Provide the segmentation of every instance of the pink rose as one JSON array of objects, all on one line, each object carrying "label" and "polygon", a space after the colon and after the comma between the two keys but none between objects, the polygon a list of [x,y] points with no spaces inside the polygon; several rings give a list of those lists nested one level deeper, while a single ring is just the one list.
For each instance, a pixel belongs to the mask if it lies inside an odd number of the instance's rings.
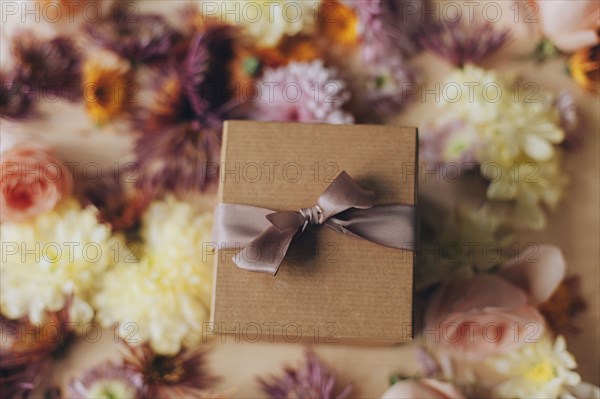
[{"label": "pink rose", "polygon": [[440,288],[431,299],[426,310],[424,338],[429,344],[458,357],[475,362],[482,360],[487,357],[513,350],[521,345],[534,342],[539,339],[545,330],[544,319],[535,306],[548,299],[562,280],[565,272],[565,262],[559,249],[551,246],[539,246],[537,255],[532,255],[532,259],[525,259],[525,255],[520,255],[500,266],[498,274],[482,274],[468,280],[453,281]]},{"label": "pink rose", "polygon": [[71,175],[65,165],[52,155],[44,148],[34,144],[23,143],[4,152],[1,157],[0,186],[0,221],[5,222],[19,222],[53,209],[62,198],[69,195],[71,191]]},{"label": "pink rose", "polygon": [[543,33],[563,52],[573,52],[579,49],[593,46],[600,43],[600,2],[597,0],[579,0],[575,1],[561,0],[541,0],[537,2],[539,8]]},{"label": "pink rose", "polygon": [[405,398],[410,399],[415,399],[419,398],[428,399],[462,399],[466,397],[451,384],[432,379],[423,379],[419,380],[408,380],[397,382],[386,391],[380,399],[401,399]]}]

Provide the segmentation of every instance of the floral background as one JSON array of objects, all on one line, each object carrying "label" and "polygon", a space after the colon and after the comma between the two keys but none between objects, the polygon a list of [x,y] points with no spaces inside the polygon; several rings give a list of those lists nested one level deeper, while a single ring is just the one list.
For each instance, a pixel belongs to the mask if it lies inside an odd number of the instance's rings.
[{"label": "floral background", "polygon": [[[302,20],[234,21],[208,2],[88,2],[70,9],[62,2],[37,1],[38,22],[3,3],[2,54],[2,258],[0,302],[3,322],[0,370],[2,396],[97,397],[266,397],[598,397],[599,321],[598,265],[599,219],[598,2],[488,1],[469,11],[469,2],[359,1],[300,1]],[[203,165],[218,160],[221,122],[227,118],[336,123],[381,123],[420,127],[422,169],[432,171],[419,180],[423,251],[488,242],[503,250],[498,258],[476,250],[469,257],[423,256],[415,268],[417,292],[417,330],[414,344],[379,348],[320,344],[308,351],[300,344],[235,342],[235,336],[203,342],[200,325],[207,318],[212,284],[211,265],[198,262],[196,243],[210,240],[216,183]],[[68,259],[51,250],[41,261],[25,258],[13,243],[46,244],[54,242],[88,244],[118,256]],[[289,102],[279,92],[271,102],[264,96],[237,95],[235,87],[264,87],[273,82],[298,85],[310,101]],[[430,339],[444,327],[468,329],[475,323],[493,322],[505,332],[496,340],[485,340],[477,329],[472,340]],[[14,338],[13,328],[34,330],[45,325],[60,326],[57,336],[43,332],[41,341]],[[457,98],[451,90],[473,84],[511,94],[492,99],[493,93],[475,91],[474,98]],[[92,323],[104,327],[97,342],[68,322]],[[128,322],[134,322],[141,346],[123,345],[132,331]],[[97,4],[105,18],[81,17],[91,3]],[[55,20],[48,3],[62,6],[63,16]],[[31,167],[35,178],[29,179],[14,165]],[[426,4],[438,4],[430,13],[421,13]],[[460,179],[451,173],[457,164],[463,173]],[[99,167],[105,179],[90,178]]]}]

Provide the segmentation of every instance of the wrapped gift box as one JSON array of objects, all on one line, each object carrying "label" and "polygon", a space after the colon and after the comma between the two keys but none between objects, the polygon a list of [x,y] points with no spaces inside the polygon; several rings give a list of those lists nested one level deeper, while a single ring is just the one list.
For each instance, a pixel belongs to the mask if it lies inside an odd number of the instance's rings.
[{"label": "wrapped gift box", "polygon": [[[413,322],[413,277],[414,251],[409,249],[395,249],[335,231],[324,226],[308,226],[305,232],[292,242],[276,276],[239,269],[232,259],[241,246],[232,248],[216,241],[215,280],[211,320],[213,331],[234,334],[241,340],[271,340],[323,342],[405,342],[412,338]],[[228,121],[224,125],[220,178],[219,202],[227,204],[246,204],[278,211],[292,211],[313,206],[326,188],[342,171],[346,171],[362,188],[376,192],[376,205],[395,204],[416,206],[417,150],[417,132],[415,128],[361,125],[333,125]]]}]

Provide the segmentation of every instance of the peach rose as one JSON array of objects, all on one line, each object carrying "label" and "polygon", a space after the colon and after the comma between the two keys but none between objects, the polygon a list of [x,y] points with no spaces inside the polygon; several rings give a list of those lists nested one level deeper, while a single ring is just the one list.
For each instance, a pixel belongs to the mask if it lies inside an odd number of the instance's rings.
[{"label": "peach rose", "polygon": [[575,1],[561,0],[538,0],[538,4],[541,18],[542,30],[545,36],[549,38],[561,51],[570,53],[585,47],[590,47],[600,43],[600,2],[597,0],[579,0]]},{"label": "peach rose", "polygon": [[487,357],[513,350],[524,344],[535,342],[541,337],[545,329],[544,319],[535,306],[549,298],[564,276],[565,266],[560,250],[551,246],[539,246],[537,255],[528,260],[524,254],[501,265],[498,275],[482,274],[468,280],[457,280],[443,286],[433,296],[428,305],[425,316],[425,329],[422,334],[426,342],[447,353],[475,363]]},{"label": "peach rose", "polygon": [[432,379],[423,379],[419,380],[408,380],[397,382],[386,391],[380,399],[415,399],[419,398],[428,399],[460,399],[467,398],[458,389],[451,384]]},{"label": "peach rose", "polygon": [[19,222],[51,210],[59,203],[62,198],[69,195],[71,191],[71,176],[68,169],[46,149],[38,145],[23,143],[4,152],[1,157],[0,186],[0,221],[5,222]]}]

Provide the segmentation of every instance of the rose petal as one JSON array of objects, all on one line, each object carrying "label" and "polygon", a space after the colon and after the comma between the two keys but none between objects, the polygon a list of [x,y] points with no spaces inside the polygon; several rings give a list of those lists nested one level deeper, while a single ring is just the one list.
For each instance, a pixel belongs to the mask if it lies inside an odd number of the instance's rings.
[{"label": "rose petal", "polygon": [[456,312],[465,312],[476,309],[493,308],[514,308],[519,307],[527,303],[527,295],[523,290],[502,278],[494,275],[483,274],[475,277],[469,280],[457,280],[445,285],[438,290],[431,299],[427,308],[425,319],[426,325],[433,326],[447,315]]},{"label": "rose petal", "polygon": [[562,51],[571,51],[579,49],[576,45],[581,43],[584,47],[598,43],[598,38],[596,34],[596,41],[589,44],[585,41],[579,42],[579,38],[572,41],[568,38],[570,34],[583,31],[590,31],[595,32],[598,28],[598,19],[600,15],[600,3],[596,0],[581,0],[577,1],[559,0],[554,0],[550,1],[537,1],[541,17],[542,29],[545,35],[555,42]]},{"label": "rose petal", "polygon": [[528,302],[535,306],[547,300],[553,293],[564,278],[566,271],[566,263],[561,251],[559,248],[551,245],[540,245],[536,253],[522,253],[501,265],[498,274],[520,287],[528,294],[529,298]]}]

